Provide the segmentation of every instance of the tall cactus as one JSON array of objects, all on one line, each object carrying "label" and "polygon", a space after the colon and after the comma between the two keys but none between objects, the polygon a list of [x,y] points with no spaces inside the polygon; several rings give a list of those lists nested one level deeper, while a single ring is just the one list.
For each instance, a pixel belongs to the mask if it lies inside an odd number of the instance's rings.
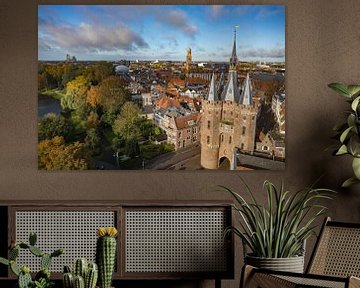
[{"label": "tall cactus", "polygon": [[82,276],[77,275],[77,276],[74,277],[73,284],[74,282],[73,287],[76,288],[85,288],[85,285],[84,280]]},{"label": "tall cactus", "polygon": [[97,234],[99,238],[97,240],[96,255],[96,259],[99,271],[99,283],[100,288],[110,288],[111,286],[112,276],[114,269],[116,254],[116,237],[118,232],[115,227],[108,227],[104,228],[97,228]]}]

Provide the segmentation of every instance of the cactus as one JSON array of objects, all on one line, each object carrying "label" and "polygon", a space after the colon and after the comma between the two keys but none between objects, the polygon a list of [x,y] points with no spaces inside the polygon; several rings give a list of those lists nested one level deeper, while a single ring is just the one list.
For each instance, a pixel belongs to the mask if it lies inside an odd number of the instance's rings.
[{"label": "cactus", "polygon": [[74,277],[73,286],[75,288],[85,288],[85,285],[84,280],[82,276],[78,276],[78,275]]},{"label": "cactus", "polygon": [[40,262],[41,269],[49,269],[51,264],[52,258],[50,254],[44,253],[42,257],[41,258],[41,264]]},{"label": "cactus", "polygon": [[31,246],[35,246],[37,241],[37,237],[36,233],[32,232],[31,232],[29,236],[29,243]]},{"label": "cactus", "polygon": [[[8,253],[8,259],[0,257],[0,263],[6,265],[10,266],[12,271],[18,278],[18,284],[19,288],[40,287],[51,287],[52,282],[50,280],[50,273],[49,268],[53,257],[59,256],[63,253],[62,249],[55,250],[52,254],[45,253],[35,246],[37,237],[35,233],[31,233],[29,237],[29,244],[23,242],[17,243],[15,241],[11,241]],[[32,280],[29,267],[25,266],[19,267],[16,262],[20,249],[28,250],[29,252],[38,257],[41,257],[41,264],[40,262],[41,270],[35,275],[35,281]]]},{"label": "cactus", "polygon": [[78,258],[75,262],[74,268],[74,272],[75,276],[81,276],[84,280],[85,278],[86,273],[88,266],[87,268],[88,264],[87,259],[83,258]]},{"label": "cactus", "polygon": [[99,280],[100,288],[110,288],[111,286],[112,276],[114,269],[116,254],[116,238],[117,232],[116,228],[112,227],[108,227],[106,228],[98,228],[97,233],[99,237],[97,240],[96,255],[97,264],[99,269]]},{"label": "cactus", "polygon": [[35,246],[31,246],[28,248],[30,252],[34,255],[38,257],[42,257],[44,253],[37,247]]},{"label": "cactus", "polygon": [[74,286],[74,277],[72,273],[68,272],[66,273],[64,273],[62,278],[63,282],[63,287],[66,288],[73,288]]},{"label": "cactus", "polygon": [[30,274],[29,271],[28,266],[27,269],[28,271],[26,272],[22,270],[19,275],[18,282],[18,284],[19,288],[28,288],[32,282],[32,279]]},{"label": "cactus", "polygon": [[97,281],[98,277],[98,267],[96,263],[89,263],[87,273],[86,271],[85,284],[85,288],[95,288],[96,286]]},{"label": "cactus", "polygon": [[[86,264],[88,263],[87,259],[83,258],[78,258],[74,264],[74,273],[71,273],[71,269],[67,266],[64,266],[63,280],[63,284],[64,288],[78,288],[74,285],[76,280],[78,286],[84,285],[83,288],[95,288],[96,286],[98,275],[98,269],[96,263],[92,263]],[[81,278],[83,283],[82,284],[80,278]]]}]

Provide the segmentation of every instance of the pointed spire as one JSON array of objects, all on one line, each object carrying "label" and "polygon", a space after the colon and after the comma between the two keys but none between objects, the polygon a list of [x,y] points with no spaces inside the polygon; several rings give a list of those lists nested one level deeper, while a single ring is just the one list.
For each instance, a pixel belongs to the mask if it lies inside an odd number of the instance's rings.
[{"label": "pointed spire", "polygon": [[228,78],[229,77],[223,92],[222,98],[225,102],[226,101],[238,102],[240,98],[240,95],[237,83],[237,75],[236,71],[230,71],[229,74]]},{"label": "pointed spire", "polygon": [[251,80],[249,76],[249,73],[247,73],[247,75],[243,85],[243,87],[240,99],[240,104],[247,105],[251,105],[253,104],[252,93],[252,85]]},{"label": "pointed spire", "polygon": [[237,27],[239,26],[235,26],[234,29],[234,40],[232,52],[230,60],[230,69],[231,69],[235,70],[237,65],[237,61],[236,44],[236,37]]},{"label": "pointed spire", "polygon": [[209,90],[208,97],[208,101],[217,101],[218,99],[217,95],[217,91],[215,83],[215,73],[213,72],[210,85]]}]

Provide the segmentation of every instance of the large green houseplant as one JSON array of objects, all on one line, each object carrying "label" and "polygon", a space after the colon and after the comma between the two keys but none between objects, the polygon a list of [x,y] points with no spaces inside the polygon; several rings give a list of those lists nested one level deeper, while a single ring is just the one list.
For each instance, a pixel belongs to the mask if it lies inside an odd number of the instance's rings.
[{"label": "large green houseplant", "polygon": [[[304,243],[314,232],[316,225],[316,221],[324,212],[326,207],[319,204],[319,200],[330,199],[334,191],[326,189],[305,188],[295,193],[291,193],[284,190],[283,183],[279,189],[269,181],[265,181],[264,185],[267,195],[267,202],[265,206],[260,204],[248,186],[244,182],[245,192],[250,197],[251,201],[246,201],[244,197],[238,193],[226,187],[221,187],[227,191],[234,197],[235,201],[233,207],[240,215],[239,227],[229,227],[226,232],[232,232],[242,239],[244,246],[248,246],[250,253],[244,256],[246,264],[274,270],[284,270],[296,272],[303,272],[304,261],[303,256]],[[269,259],[273,259],[273,261],[269,264]],[[290,263],[290,267],[283,267]]]},{"label": "large green houseplant", "polygon": [[342,186],[347,187],[354,184],[360,183],[360,114],[360,85],[346,85],[339,83],[332,83],[327,86],[329,87],[341,95],[347,98],[347,102],[350,104],[351,108],[347,113],[347,121],[335,127],[334,129],[338,134],[340,144],[336,151],[335,150],[335,155],[344,155],[349,154],[352,158],[352,166],[354,174],[354,177],[352,177],[343,182]]}]

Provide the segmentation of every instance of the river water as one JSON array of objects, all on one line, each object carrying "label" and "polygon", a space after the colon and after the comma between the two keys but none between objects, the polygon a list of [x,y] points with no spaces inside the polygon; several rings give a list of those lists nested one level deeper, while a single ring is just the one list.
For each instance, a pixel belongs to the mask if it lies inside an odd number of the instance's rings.
[{"label": "river water", "polygon": [[38,117],[41,118],[45,115],[49,113],[54,113],[58,115],[60,115],[61,111],[61,108],[60,101],[57,100],[45,95],[38,94]]}]

